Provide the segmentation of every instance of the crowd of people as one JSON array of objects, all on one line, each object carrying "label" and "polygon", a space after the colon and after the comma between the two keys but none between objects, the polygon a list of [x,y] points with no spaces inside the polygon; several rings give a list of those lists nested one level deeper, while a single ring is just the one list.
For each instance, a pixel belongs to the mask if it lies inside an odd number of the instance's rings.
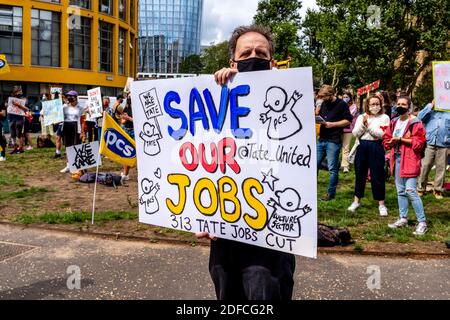
[{"label": "crowd of people", "polygon": [[[101,134],[103,118],[91,118],[89,108],[81,105],[78,99],[78,92],[71,90],[61,95],[57,92],[52,95],[49,93],[42,93],[40,99],[36,104],[41,111],[39,120],[41,125],[41,135],[47,139],[55,141],[55,159],[62,157],[62,146],[67,147],[93,141],[99,141]],[[8,153],[11,155],[24,153],[24,146],[28,145],[25,150],[29,150],[33,149],[32,140],[30,130],[32,117],[27,99],[23,94],[21,86],[14,86],[10,97],[0,104],[0,120],[2,129],[0,142],[1,152],[0,161],[6,161],[6,152],[8,145],[6,138],[3,132],[3,122],[7,121],[10,133],[10,145],[13,149]],[[111,104],[109,96],[103,96],[102,99],[103,110],[113,117],[122,128],[134,139],[130,94],[128,93],[126,98],[122,95],[117,95],[115,104]],[[42,103],[54,99],[62,99],[64,120],[63,122],[45,126],[44,123],[45,114],[42,108]],[[129,180],[129,167],[124,166],[121,174],[124,181]],[[64,173],[69,173],[69,163],[59,172]],[[125,107],[121,106],[126,99]]]},{"label": "crowd of people", "polygon": [[[330,201],[335,198],[339,177],[339,169],[348,174],[350,164],[354,163],[355,176],[354,199],[347,211],[355,212],[361,205],[361,201],[364,197],[366,182],[370,180],[374,200],[378,201],[380,217],[388,217],[388,209],[385,203],[386,175],[390,173],[395,179],[400,217],[394,222],[387,225],[392,229],[408,226],[408,209],[410,201],[415,212],[418,223],[414,232],[415,235],[422,235],[428,231],[425,212],[421,197],[426,192],[428,176],[432,167],[437,168],[433,188],[435,199],[443,199],[445,172],[449,169],[450,131],[450,113],[436,110],[433,102],[426,105],[421,111],[414,107],[410,98],[406,93],[401,92],[397,94],[380,91],[373,93],[363,100],[363,106],[360,111],[356,105],[350,92],[346,92],[340,97],[336,95],[334,88],[324,84],[316,93],[315,113],[323,119],[318,131],[317,156],[318,168],[324,167],[323,162],[326,156],[326,166],[330,176],[327,193],[319,200]],[[353,136],[355,140],[353,148],[349,151]],[[342,159],[339,167],[339,158],[342,150]]]}]

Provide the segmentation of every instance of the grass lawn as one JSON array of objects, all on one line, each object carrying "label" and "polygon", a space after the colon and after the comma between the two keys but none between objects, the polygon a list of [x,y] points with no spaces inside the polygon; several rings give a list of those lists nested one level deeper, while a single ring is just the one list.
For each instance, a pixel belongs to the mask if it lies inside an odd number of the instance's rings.
[{"label": "grass lawn", "polygon": [[[65,160],[52,159],[54,149],[35,149],[18,155],[7,156],[8,161],[0,163],[0,220],[25,224],[42,223],[46,224],[79,225],[87,224],[90,219],[90,207],[92,203],[92,190],[86,186],[72,182],[69,175],[58,173],[65,166]],[[348,227],[356,243],[355,250],[365,242],[382,242],[407,243],[416,241],[442,241],[450,239],[450,193],[445,194],[444,200],[436,200],[432,194],[426,194],[423,198],[426,214],[429,224],[429,233],[417,238],[412,234],[416,222],[414,211],[410,208],[410,227],[399,230],[392,230],[387,227],[388,222],[393,222],[398,216],[397,197],[393,178],[387,183],[386,202],[389,212],[389,217],[383,218],[379,216],[377,202],[372,200],[370,183],[367,184],[366,194],[361,207],[353,214],[346,210],[353,200],[354,182],[354,171],[346,174],[341,173],[336,199],[329,202],[318,201],[319,221],[327,224]],[[114,231],[120,230],[121,226],[135,222],[132,227],[137,231],[150,228],[137,223],[137,183],[131,180],[129,187],[116,189],[101,186],[99,190],[99,207],[96,212],[96,220],[100,228],[108,228],[108,222],[117,221]],[[327,171],[319,170],[319,196],[326,192],[329,176]],[[101,171],[120,172],[120,166],[105,158]],[[151,227],[158,233],[166,233],[165,228]],[[450,176],[448,172],[446,181],[450,181]],[[167,229],[167,234],[175,231]]]}]

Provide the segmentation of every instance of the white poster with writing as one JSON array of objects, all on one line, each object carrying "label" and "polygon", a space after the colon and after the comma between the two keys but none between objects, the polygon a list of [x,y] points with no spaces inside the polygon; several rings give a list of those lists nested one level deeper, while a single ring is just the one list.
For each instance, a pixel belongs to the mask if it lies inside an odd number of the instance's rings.
[{"label": "white poster with writing", "polygon": [[44,126],[48,126],[52,124],[56,124],[64,121],[63,107],[62,100],[63,99],[54,99],[56,100],[43,101],[42,104],[42,114],[44,118]]},{"label": "white poster with writing", "polygon": [[97,118],[102,117],[102,111],[103,113],[102,104],[102,100],[100,87],[98,87],[87,91],[88,99],[87,104],[88,102],[89,108],[89,119],[87,120],[92,120]]},{"label": "white poster with writing", "polygon": [[434,61],[433,64],[433,83],[434,93],[435,109],[441,111],[445,111],[450,112],[450,61]]},{"label": "white poster with writing", "polygon": [[141,81],[133,82],[131,86],[133,113],[138,162],[139,218],[140,222],[191,232],[207,232],[220,238],[230,239],[276,250],[316,258],[317,246],[317,189],[316,144],[312,73],[312,68],[308,68],[252,72],[238,74],[225,86],[217,86],[211,74],[191,78]]},{"label": "white poster with writing", "polygon": [[94,142],[72,146],[67,148],[67,155],[69,163],[70,172],[74,172],[98,166],[97,165],[97,160],[100,167],[102,163],[101,158],[97,155],[99,155],[99,141],[94,141]]},{"label": "white poster with writing", "polygon": [[27,102],[26,98],[21,98],[9,97],[8,100],[7,109],[7,113],[10,114],[18,115],[23,116],[25,115],[25,111],[18,106],[20,105],[24,107],[25,107]]}]

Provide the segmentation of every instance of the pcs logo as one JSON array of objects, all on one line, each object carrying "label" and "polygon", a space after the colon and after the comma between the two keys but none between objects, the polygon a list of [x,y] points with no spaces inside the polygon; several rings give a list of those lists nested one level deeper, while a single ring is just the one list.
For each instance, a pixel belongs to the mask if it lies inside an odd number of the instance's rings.
[{"label": "pcs logo", "polygon": [[6,65],[6,61],[2,59],[0,59],[0,69],[4,67]]},{"label": "pcs logo", "polygon": [[112,129],[108,129],[104,134],[105,143],[110,151],[116,154],[121,157],[126,158],[132,158],[136,157],[136,150],[134,146],[122,134],[116,130]]}]

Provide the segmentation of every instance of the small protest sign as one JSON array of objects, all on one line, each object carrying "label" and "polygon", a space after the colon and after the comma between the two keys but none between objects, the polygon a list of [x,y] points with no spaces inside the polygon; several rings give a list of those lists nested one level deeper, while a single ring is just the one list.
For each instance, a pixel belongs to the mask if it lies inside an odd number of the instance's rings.
[{"label": "small protest sign", "polygon": [[435,110],[441,111],[445,111],[450,112],[450,61],[434,61],[433,64],[433,84],[434,92]]},{"label": "small protest sign", "polygon": [[95,142],[73,146],[67,148],[67,155],[69,163],[70,172],[74,172],[98,166],[97,165],[97,160],[100,167],[101,165],[101,159],[99,156],[99,141],[93,141]]},{"label": "small protest sign", "polygon": [[89,120],[91,119],[95,119],[103,116],[102,103],[101,92],[100,87],[98,87],[87,91],[88,99],[87,104],[88,102],[89,110]]}]

